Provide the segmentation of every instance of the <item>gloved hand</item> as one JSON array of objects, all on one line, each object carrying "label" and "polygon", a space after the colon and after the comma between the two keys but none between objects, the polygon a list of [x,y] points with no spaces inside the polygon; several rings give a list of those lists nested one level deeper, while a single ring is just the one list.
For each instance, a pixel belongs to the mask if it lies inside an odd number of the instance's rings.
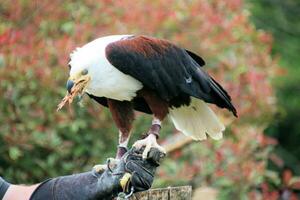
[{"label": "gloved hand", "polygon": [[142,155],[144,149],[137,149],[133,148],[127,152],[123,157],[119,166],[115,168],[116,172],[120,170],[121,171],[126,171],[120,181],[121,186],[125,192],[130,192],[130,188],[133,187],[135,192],[140,191],[149,190],[153,182],[156,169],[160,164],[160,162],[165,155],[165,154],[153,148],[149,153],[147,159],[143,160]]},{"label": "gloved hand", "polygon": [[116,165],[112,169],[108,164],[108,169],[106,170],[100,175],[98,183],[99,194],[98,199],[111,199],[116,196],[121,192],[127,193],[134,192],[142,191],[150,189],[153,182],[156,169],[159,165],[165,154],[154,148],[151,149],[148,155],[147,159],[143,160],[142,157],[143,149],[138,149],[132,148],[124,155]]},{"label": "gloved hand", "polygon": [[66,200],[92,200],[97,199],[106,200],[110,200],[122,193],[124,197],[129,193],[147,190],[151,187],[154,177],[157,166],[158,167],[161,160],[165,155],[156,149],[151,149],[146,160],[142,160],[142,155],[143,149],[139,149],[132,148],[117,162],[113,165],[110,163],[107,164],[107,168],[100,173],[95,170],[83,173],[49,179],[40,184],[40,186],[35,190],[30,199],[33,200],[53,199]]}]

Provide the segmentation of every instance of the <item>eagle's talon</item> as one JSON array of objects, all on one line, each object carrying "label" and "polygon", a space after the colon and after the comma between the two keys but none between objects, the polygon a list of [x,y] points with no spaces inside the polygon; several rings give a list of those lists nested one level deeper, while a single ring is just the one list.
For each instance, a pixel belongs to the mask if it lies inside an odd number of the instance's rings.
[{"label": "eagle's talon", "polygon": [[133,146],[134,147],[138,149],[145,147],[145,148],[142,154],[142,158],[145,159],[148,157],[148,154],[151,148],[156,148],[163,153],[166,154],[166,152],[164,148],[160,146],[157,142],[156,137],[154,134],[149,134],[145,139],[139,140],[134,143]]}]

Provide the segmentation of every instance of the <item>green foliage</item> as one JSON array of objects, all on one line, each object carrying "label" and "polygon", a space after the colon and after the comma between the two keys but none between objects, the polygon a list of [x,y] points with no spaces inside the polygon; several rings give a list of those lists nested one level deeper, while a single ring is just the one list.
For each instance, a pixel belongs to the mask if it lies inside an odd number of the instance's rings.
[{"label": "green foliage", "polygon": [[[190,182],[197,186],[201,184],[210,185],[219,189],[222,197],[245,197],[263,182],[266,168],[266,161],[273,144],[261,133],[269,122],[274,111],[275,102],[270,81],[278,65],[270,56],[271,37],[262,31],[257,31],[249,21],[248,14],[240,0],[186,1],[157,0],[151,1],[118,1],[104,0],[100,2],[94,1],[63,1],[55,0],[34,4],[29,0],[13,2],[7,1],[0,5],[1,14],[0,19],[0,78],[1,82],[0,91],[1,96],[0,103],[0,151],[2,156],[0,160],[0,173],[13,182],[24,183],[40,181],[50,176],[57,176],[91,169],[94,164],[105,161],[107,157],[114,155],[118,133],[107,110],[85,98],[82,107],[74,104],[59,112],[55,111],[57,104],[66,92],[64,87],[68,74],[67,62],[69,53],[75,48],[99,36],[125,33],[144,34],[166,38],[203,56],[207,63],[206,69],[228,90],[239,113],[239,119],[235,119],[225,110],[217,111],[227,126],[224,140],[216,141],[195,142],[178,151],[170,153],[158,174],[156,185],[180,184]],[[135,123],[134,140],[149,127],[150,118],[139,115]],[[169,122],[164,123],[163,138],[171,136],[174,131]]]},{"label": "green foliage", "polygon": [[277,77],[274,81],[276,89],[276,94],[278,98],[279,111],[276,116],[276,118],[268,128],[266,133],[278,139],[279,144],[276,150],[282,157],[285,161],[287,166],[293,169],[297,174],[300,174],[299,167],[298,168],[300,157],[300,148],[298,143],[300,124],[297,122],[300,117],[300,98],[299,94],[300,90],[299,84],[300,80],[299,72],[300,74],[300,59],[299,55],[300,49],[300,11],[300,2],[297,0],[282,1],[276,0],[257,0],[248,2],[251,3],[252,19],[258,28],[266,30],[272,33],[274,37],[274,44],[272,50],[274,55],[280,55],[280,62],[283,67],[279,77]]}]

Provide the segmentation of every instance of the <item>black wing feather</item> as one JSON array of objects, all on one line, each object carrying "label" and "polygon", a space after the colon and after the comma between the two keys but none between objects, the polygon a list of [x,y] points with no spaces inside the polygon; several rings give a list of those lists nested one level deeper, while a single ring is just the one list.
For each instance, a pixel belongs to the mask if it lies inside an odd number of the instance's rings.
[{"label": "black wing feather", "polygon": [[186,51],[189,55],[190,56],[194,59],[192,60],[194,60],[200,65],[198,66],[202,66],[201,67],[205,65],[205,62],[201,57],[194,53],[186,49]]},{"label": "black wing feather", "polygon": [[163,99],[169,102],[177,102],[173,100],[180,97],[187,100],[186,95],[190,95],[203,100],[206,102],[215,104],[220,107],[229,109],[236,117],[236,111],[227,92],[201,68],[205,63],[203,59],[194,53],[176,46],[167,41],[143,36],[136,36],[109,44],[106,48],[106,56],[109,62],[115,67],[122,72],[133,77],[141,82],[145,86],[153,90]]},{"label": "black wing feather", "polygon": [[[152,114],[152,112],[145,100],[141,97],[135,97],[132,101],[133,107],[135,110],[149,114]],[[89,97],[96,101],[98,103],[102,105],[103,106],[108,107],[107,97],[98,97],[87,93]]]}]

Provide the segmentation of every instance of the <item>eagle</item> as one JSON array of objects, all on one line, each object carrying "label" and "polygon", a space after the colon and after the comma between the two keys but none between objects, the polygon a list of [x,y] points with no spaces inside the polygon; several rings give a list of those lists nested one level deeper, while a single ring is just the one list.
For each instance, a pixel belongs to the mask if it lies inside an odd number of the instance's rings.
[{"label": "eagle", "polygon": [[207,139],[207,135],[216,140],[221,139],[225,128],[214,112],[210,108],[208,104],[214,104],[221,108],[226,108],[237,117],[237,112],[232,103],[231,98],[224,88],[204,70],[205,61],[199,56],[191,51],[180,47],[167,40],[140,35],[111,35],[96,39],[73,51],[70,55],[70,60],[68,64],[70,69],[69,76],[66,86],[70,95],[76,87],[82,94],[86,93],[91,98],[103,106],[108,107],[119,132],[119,140],[116,158],[121,158],[126,151],[131,132],[134,119],[134,110],[153,115],[152,123],[144,139],[136,141],[133,146],[139,148],[145,146],[143,155],[145,159],[151,147],[155,147],[162,151],[165,151],[157,142],[162,122],[168,115],[176,129],[195,140],[202,140]]}]

